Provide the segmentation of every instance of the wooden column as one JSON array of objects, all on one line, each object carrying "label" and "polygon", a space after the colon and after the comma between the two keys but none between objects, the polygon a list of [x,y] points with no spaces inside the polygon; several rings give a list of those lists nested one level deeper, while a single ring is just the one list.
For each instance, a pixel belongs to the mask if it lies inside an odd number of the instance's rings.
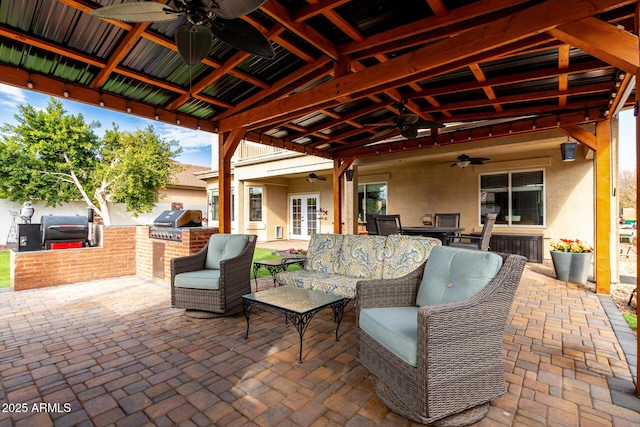
[{"label": "wooden column", "polygon": [[[638,172],[638,165],[640,165],[640,114],[636,114],[636,197],[636,221],[639,219],[637,218],[640,206],[640,200],[638,200],[638,188],[640,188],[640,175]],[[634,18],[635,35],[640,31],[640,3],[636,3],[636,12]],[[640,295],[640,283],[636,278],[636,318],[640,318],[640,304],[638,304],[638,295]],[[640,92],[640,70],[636,71],[636,107],[638,104],[638,100]],[[637,340],[636,362],[636,366],[640,366],[640,340]],[[638,381],[638,375],[636,370],[636,395],[640,397],[640,381]],[[636,256],[636,277],[639,270],[640,272],[640,257]],[[638,59],[640,62],[640,42],[638,42]],[[636,235],[636,255],[638,252],[638,240]]]},{"label": "wooden column", "polygon": [[232,204],[231,191],[231,185],[232,181],[231,174],[231,158],[237,149],[238,145],[245,133],[245,128],[238,128],[226,133],[221,134],[219,138],[219,154],[218,159],[219,163],[218,167],[219,175],[218,179],[219,201],[219,233],[230,233],[232,224],[231,217]]},{"label": "wooden column", "polygon": [[353,162],[354,162],[355,158],[351,157],[346,159],[334,159],[333,164],[334,164],[333,171],[333,190],[334,200],[333,204],[334,210],[334,233],[338,234],[342,234],[342,209],[343,187],[342,185],[344,173]]},{"label": "wooden column", "polygon": [[610,120],[596,122],[596,163],[595,167],[596,217],[595,260],[596,293],[603,294],[610,294],[611,276],[611,229],[612,225],[611,204],[611,190],[612,186],[611,171],[611,124]]}]

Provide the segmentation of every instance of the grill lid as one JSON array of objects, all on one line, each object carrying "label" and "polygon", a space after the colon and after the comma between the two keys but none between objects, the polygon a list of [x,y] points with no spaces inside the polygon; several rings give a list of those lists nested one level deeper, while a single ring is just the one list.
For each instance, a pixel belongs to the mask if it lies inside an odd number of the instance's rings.
[{"label": "grill lid", "polygon": [[155,219],[153,225],[156,227],[197,227],[202,225],[202,213],[198,210],[166,210]]}]

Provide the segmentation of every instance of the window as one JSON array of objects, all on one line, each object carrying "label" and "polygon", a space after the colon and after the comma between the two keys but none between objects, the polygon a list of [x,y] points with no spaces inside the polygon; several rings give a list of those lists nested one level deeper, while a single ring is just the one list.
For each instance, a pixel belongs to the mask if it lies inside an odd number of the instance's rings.
[{"label": "window", "polygon": [[370,184],[362,184],[358,185],[358,217],[362,222],[366,218],[366,214],[387,214],[387,183],[372,183]]},{"label": "window", "polygon": [[544,179],[544,174],[542,170],[533,170],[535,171],[512,172],[493,174],[484,174],[480,176],[480,204],[481,222],[484,222],[484,216],[488,213],[498,213],[496,224],[500,224],[512,226],[545,226]]},{"label": "window", "polygon": [[262,187],[248,187],[249,199],[249,221],[257,222],[258,221],[262,221],[262,207],[263,191]]},{"label": "window", "polygon": [[[214,189],[209,191],[209,210],[210,214],[209,221],[219,221],[219,193],[218,189]],[[234,190],[232,187],[231,192],[231,220],[235,222],[235,199]]]}]

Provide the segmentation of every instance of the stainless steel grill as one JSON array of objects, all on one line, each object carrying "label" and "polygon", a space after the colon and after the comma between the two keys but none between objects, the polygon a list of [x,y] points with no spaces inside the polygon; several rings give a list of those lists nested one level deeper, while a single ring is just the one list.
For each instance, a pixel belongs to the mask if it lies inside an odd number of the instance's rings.
[{"label": "stainless steel grill", "polygon": [[154,221],[153,226],[149,231],[149,237],[155,239],[175,241],[182,241],[182,228],[189,227],[198,227],[202,225],[202,213],[198,210],[169,210],[162,212]]}]

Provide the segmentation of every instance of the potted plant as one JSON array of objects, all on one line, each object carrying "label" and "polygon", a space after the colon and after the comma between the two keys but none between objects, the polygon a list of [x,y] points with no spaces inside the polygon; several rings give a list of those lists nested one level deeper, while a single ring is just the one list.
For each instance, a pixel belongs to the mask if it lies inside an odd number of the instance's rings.
[{"label": "potted plant", "polygon": [[586,283],[592,258],[593,247],[590,245],[577,239],[561,239],[557,241],[551,241],[551,255],[557,279],[562,281],[582,284]]}]

